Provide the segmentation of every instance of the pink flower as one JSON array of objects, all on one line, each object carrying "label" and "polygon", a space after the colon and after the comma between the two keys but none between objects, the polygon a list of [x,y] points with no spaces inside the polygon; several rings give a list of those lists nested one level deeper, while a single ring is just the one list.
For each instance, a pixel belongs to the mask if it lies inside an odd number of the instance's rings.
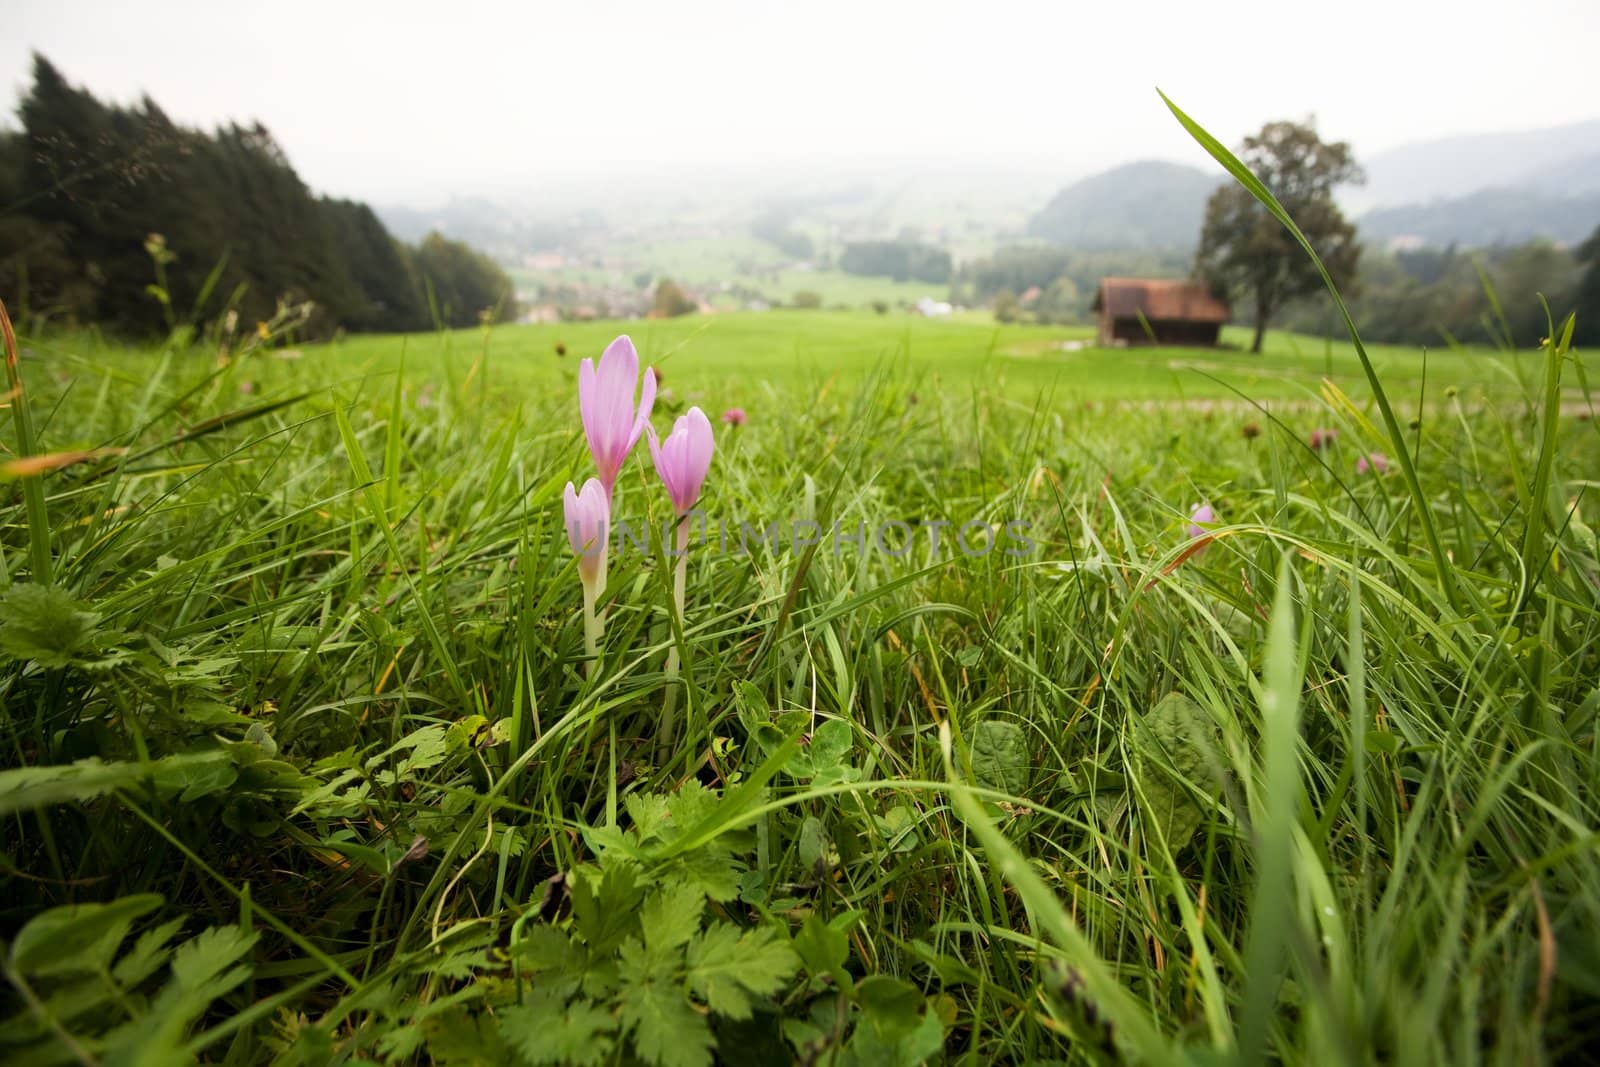
[{"label": "pink flower", "polygon": [[1387,473],[1389,462],[1387,456],[1381,452],[1373,452],[1357,458],[1355,472],[1359,475],[1364,475],[1371,471],[1383,476]]},{"label": "pink flower", "polygon": [[1337,429],[1325,428],[1312,429],[1307,442],[1313,450],[1321,451],[1335,444],[1339,435]]},{"label": "pink flower", "polygon": [[579,398],[581,419],[600,482],[608,500],[621,467],[647,425],[656,394],[656,375],[648,368],[635,408],[635,391],[639,388],[638,357],[635,347],[627,335],[620,335],[608,346],[600,358],[598,370],[591,359],[583,359],[579,374]]},{"label": "pink flower", "polygon": [[1215,510],[1210,503],[1202,503],[1194,506],[1190,515],[1190,521],[1186,528],[1186,532],[1189,538],[1193,539],[1205,536],[1208,532],[1202,524],[1215,524],[1218,520]]},{"label": "pink flower", "polygon": [[682,516],[694,507],[709,469],[714,449],[713,433],[709,420],[697,405],[677,419],[671,432],[665,441],[659,441],[652,427],[649,433],[649,444],[655,468],[668,492],[677,515]]},{"label": "pink flower", "polygon": [[731,408],[726,410],[722,413],[720,421],[725,424],[736,426],[741,426],[745,424],[747,417],[743,408]]},{"label": "pink flower", "polygon": [[585,482],[581,491],[576,490],[571,482],[567,483],[564,494],[564,518],[570,545],[577,556],[580,575],[585,584],[593,583],[602,569],[607,545],[610,507],[604,486],[594,477]]}]

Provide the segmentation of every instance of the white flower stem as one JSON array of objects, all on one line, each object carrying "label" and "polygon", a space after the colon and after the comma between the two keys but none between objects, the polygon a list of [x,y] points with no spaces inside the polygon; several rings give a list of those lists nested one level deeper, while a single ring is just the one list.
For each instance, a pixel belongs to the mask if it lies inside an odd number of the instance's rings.
[{"label": "white flower stem", "polygon": [[598,598],[604,592],[606,584],[607,550],[602,545],[597,568],[592,576],[581,576],[583,589],[584,636],[586,659],[585,670],[587,678],[592,679],[597,668],[599,643],[604,631],[604,619],[597,609]]},{"label": "white flower stem", "polygon": [[[678,644],[675,637],[670,648],[665,668],[667,686],[662,720],[658,734],[658,762],[667,758],[674,738],[676,724],[675,715],[680,660]],[[675,616],[678,621],[678,630],[682,632],[685,613],[687,560],[689,533],[689,521],[686,515],[680,520],[676,534],[677,558],[674,577],[673,596]]]},{"label": "white flower stem", "polygon": [[585,581],[583,587],[584,637],[586,658],[585,673],[587,678],[592,679],[597,665],[598,645],[602,627],[596,613],[596,591],[594,583]]}]

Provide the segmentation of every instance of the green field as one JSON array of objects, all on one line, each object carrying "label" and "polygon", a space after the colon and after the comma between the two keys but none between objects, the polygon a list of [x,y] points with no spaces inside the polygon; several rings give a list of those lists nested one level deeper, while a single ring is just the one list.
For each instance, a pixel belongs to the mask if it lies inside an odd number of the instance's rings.
[{"label": "green field", "polygon": [[945,299],[949,285],[856,275],[833,269],[799,269],[774,246],[751,237],[676,237],[669,239],[641,240],[625,245],[625,251],[613,253],[604,267],[580,262],[549,271],[520,268],[509,271],[520,291],[532,292],[542,285],[582,284],[631,286],[635,277],[670,278],[690,288],[721,311],[738,311],[744,305],[723,287],[733,284],[762,295],[770,304],[790,304],[801,291],[818,294],[826,307],[866,309],[879,300],[895,308],[924,298]]},{"label": "green field", "polygon": [[[1053,404],[1087,402],[1317,400],[1324,379],[1364,402],[1371,394],[1352,345],[1271,331],[1264,355],[1248,354],[1249,330],[1230,326],[1219,349],[1061,347],[1092,343],[1092,327],[1003,325],[976,311],[938,320],[902,313],[773,310],[635,321],[522,325],[497,329],[489,338],[474,331],[411,338],[353,337],[331,347],[307,349],[348,375],[393,369],[401,355],[442,371],[460,370],[484,356],[506,381],[551,386],[567,381],[581,355],[598,353],[616,333],[630,333],[646,361],[661,367],[669,385],[686,402],[713,408],[756,405],[787,414],[795,387],[858,386],[875,374],[890,374],[927,389],[980,390],[1025,403],[1042,396]],[[1486,348],[1423,349],[1375,344],[1368,350],[1400,406],[1441,403],[1453,387],[1466,405],[1522,399],[1536,392],[1540,374],[1537,354],[1510,355]],[[555,354],[559,344],[569,351],[565,360]]]},{"label": "green field", "polygon": [[[1273,334],[1267,351],[1061,348],[1088,330],[866,313],[781,311],[379,337],[233,353],[131,349],[81,333],[22,338],[0,469],[0,791],[5,1063],[861,1064],[1578,1062],[1600,1039],[1600,750],[1600,513],[1593,498],[1600,437],[1587,414],[1586,369],[1574,354],[1373,350],[1395,417],[1389,428],[1351,346]],[[618,546],[610,563],[598,656],[586,658],[577,571],[562,528],[562,487],[593,469],[578,423],[577,364],[625,329],[665,374],[655,427],[690,404],[748,410],[745,426],[723,426],[701,502],[712,536],[689,549],[684,615],[673,610],[671,560]],[[621,473],[616,520],[659,530],[672,516],[642,442]],[[1202,500],[1218,518],[1197,540],[1184,527]],[[1387,473],[1355,471],[1371,452],[1387,453]],[[740,543],[740,522],[778,535]]]}]

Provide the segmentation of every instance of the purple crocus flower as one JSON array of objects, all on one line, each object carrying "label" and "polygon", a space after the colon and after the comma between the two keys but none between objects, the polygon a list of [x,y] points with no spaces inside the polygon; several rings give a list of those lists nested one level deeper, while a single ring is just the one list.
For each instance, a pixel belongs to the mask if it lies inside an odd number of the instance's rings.
[{"label": "purple crocus flower", "polygon": [[1365,476],[1370,470],[1382,476],[1388,472],[1389,460],[1383,452],[1372,452],[1358,458],[1356,464],[1356,474]]},{"label": "purple crocus flower", "polygon": [[1196,504],[1191,512],[1189,523],[1186,527],[1186,532],[1189,538],[1193,539],[1205,536],[1208,532],[1202,524],[1215,524],[1218,520],[1215,510],[1209,502]]},{"label": "purple crocus flower", "polygon": [[[581,419],[600,482],[608,501],[621,467],[647,425],[656,394],[656,375],[647,367],[642,388],[639,389],[638,354],[628,335],[620,335],[608,346],[600,358],[598,370],[591,359],[583,359],[579,373],[579,398]],[[636,388],[639,392],[637,409],[635,405]]]},{"label": "purple crocus flower", "polygon": [[574,484],[568,481],[564,493],[564,518],[570,545],[577,556],[580,576],[587,587],[599,577],[604,564],[607,545],[610,507],[604,487],[598,479],[590,478],[584,484],[581,491],[575,489]]},{"label": "purple crocus flower", "polygon": [[658,441],[654,429],[650,429],[649,444],[655,468],[668,492],[677,515],[681,517],[694,507],[709,469],[714,449],[713,431],[710,422],[702,410],[696,406],[677,419],[672,431],[664,441]]}]

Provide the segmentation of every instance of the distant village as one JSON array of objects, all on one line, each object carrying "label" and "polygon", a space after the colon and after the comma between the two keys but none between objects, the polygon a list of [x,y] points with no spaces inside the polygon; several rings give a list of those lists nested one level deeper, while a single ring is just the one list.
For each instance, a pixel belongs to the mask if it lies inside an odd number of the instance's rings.
[{"label": "distant village", "polygon": [[[729,311],[765,312],[776,307],[821,308],[820,297],[801,288],[786,299],[778,294],[785,277],[803,276],[819,268],[809,260],[797,260],[778,266],[742,264],[739,279],[697,285],[632,265],[607,264],[603,259],[556,251],[540,251],[519,257],[517,300],[522,321],[531,323],[670,317],[677,314],[712,314]],[[931,318],[947,317],[959,309],[956,305],[931,293],[914,299],[879,301],[882,313],[891,310]],[[664,306],[660,286],[669,282],[682,299],[673,306]],[[944,290],[948,286],[929,284],[929,290]]]}]

